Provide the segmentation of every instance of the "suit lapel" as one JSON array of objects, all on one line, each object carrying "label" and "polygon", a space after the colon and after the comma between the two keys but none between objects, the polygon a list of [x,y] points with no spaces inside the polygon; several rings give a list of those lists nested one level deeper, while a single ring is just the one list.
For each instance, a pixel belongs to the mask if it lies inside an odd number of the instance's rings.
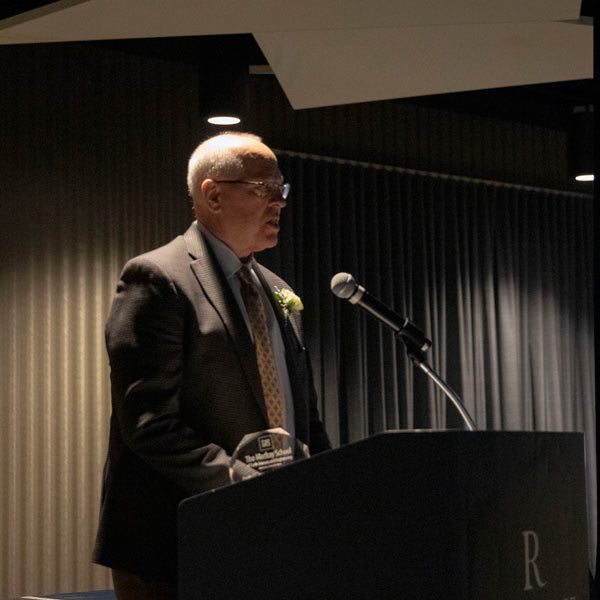
[{"label": "suit lapel", "polygon": [[303,348],[300,335],[298,330],[297,325],[292,316],[285,315],[281,306],[274,295],[275,283],[271,284],[266,278],[257,262],[257,268],[255,270],[260,281],[267,294],[274,311],[284,339],[284,343],[287,351],[295,350],[297,352],[299,348]]},{"label": "suit lapel", "polygon": [[225,328],[231,339],[253,394],[267,420],[261,381],[256,361],[256,352],[245,322],[229,284],[212,251],[202,236],[195,222],[190,227],[183,236],[188,251],[193,259],[189,265],[205,295],[221,319]]}]

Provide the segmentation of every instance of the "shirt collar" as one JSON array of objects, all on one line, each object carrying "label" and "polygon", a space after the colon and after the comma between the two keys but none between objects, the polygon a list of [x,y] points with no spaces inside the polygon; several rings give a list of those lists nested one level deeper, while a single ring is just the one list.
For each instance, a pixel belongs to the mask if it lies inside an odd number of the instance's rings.
[{"label": "shirt collar", "polygon": [[253,269],[255,262],[254,255],[251,255],[247,261],[243,263],[230,247],[217,237],[203,224],[197,220],[197,225],[212,249],[221,268],[227,278],[233,277],[241,267],[244,264]]}]

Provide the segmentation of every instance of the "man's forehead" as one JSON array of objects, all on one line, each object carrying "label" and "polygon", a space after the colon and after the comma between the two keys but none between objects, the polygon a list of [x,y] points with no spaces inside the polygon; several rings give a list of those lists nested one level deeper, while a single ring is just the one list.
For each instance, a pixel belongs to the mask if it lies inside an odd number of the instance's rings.
[{"label": "man's forehead", "polygon": [[246,174],[269,176],[273,178],[281,178],[281,172],[280,172],[276,157],[271,153],[269,154],[253,152],[244,152],[241,156],[243,166]]}]

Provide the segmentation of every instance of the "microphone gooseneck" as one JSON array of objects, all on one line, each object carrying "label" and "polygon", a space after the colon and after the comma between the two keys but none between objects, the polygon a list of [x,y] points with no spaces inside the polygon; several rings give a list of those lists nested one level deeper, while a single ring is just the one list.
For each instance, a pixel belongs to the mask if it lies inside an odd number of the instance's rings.
[{"label": "microphone gooseneck", "polygon": [[472,431],[476,430],[476,425],[458,395],[425,361],[423,353],[431,347],[431,342],[418,327],[407,318],[401,316],[390,308],[366,292],[365,288],[357,283],[352,275],[348,273],[340,272],[331,278],[331,289],[334,295],[353,304],[357,304],[395,332],[396,336],[401,338],[406,347],[408,356],[419,368],[425,372],[444,393],[454,405],[468,429]]}]

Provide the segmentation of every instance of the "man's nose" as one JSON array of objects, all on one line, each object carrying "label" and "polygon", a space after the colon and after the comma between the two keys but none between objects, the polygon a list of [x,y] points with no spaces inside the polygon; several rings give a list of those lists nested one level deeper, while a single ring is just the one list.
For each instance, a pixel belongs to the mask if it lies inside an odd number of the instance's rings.
[{"label": "man's nose", "polygon": [[283,208],[287,205],[287,200],[283,198],[283,197],[280,192],[274,192],[271,196],[269,200],[270,205],[271,204],[275,204]]}]

